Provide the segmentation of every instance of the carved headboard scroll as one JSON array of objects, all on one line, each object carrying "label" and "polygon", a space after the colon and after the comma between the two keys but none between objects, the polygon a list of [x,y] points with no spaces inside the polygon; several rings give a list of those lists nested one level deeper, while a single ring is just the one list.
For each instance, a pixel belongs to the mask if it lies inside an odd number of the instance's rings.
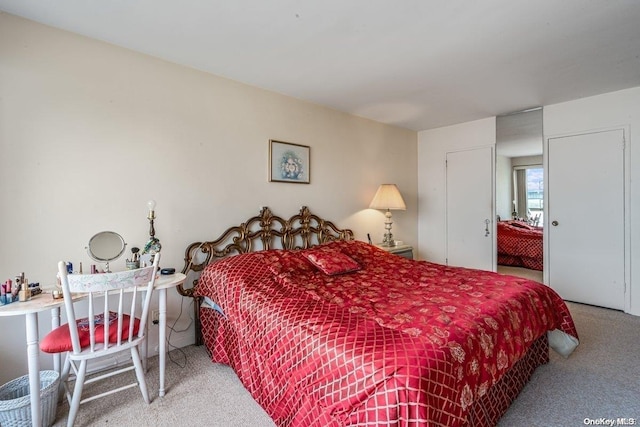
[{"label": "carved headboard scroll", "polygon": [[212,241],[196,242],[189,245],[185,252],[185,264],[181,272],[187,275],[186,284],[191,278],[191,288],[184,288],[182,284],[177,287],[178,292],[185,297],[194,297],[195,340],[196,346],[203,343],[199,314],[201,299],[194,296],[194,288],[201,273],[207,265],[223,257],[262,250],[275,249],[303,249],[320,244],[336,240],[353,240],[353,232],[348,229],[339,229],[331,222],[310,213],[308,207],[302,206],[299,213],[286,220],[273,214],[267,206],[262,208],[259,215],[251,218],[239,225],[228,228],[220,237]]},{"label": "carved headboard scroll", "polygon": [[[331,222],[312,214],[306,206],[302,206],[299,213],[287,219],[274,215],[268,207],[262,207],[259,215],[251,218],[239,225],[228,228],[220,237],[213,241],[195,242],[189,245],[185,252],[185,263],[182,273],[187,274],[200,272],[209,264],[217,259],[233,255],[262,250],[275,249],[304,249],[320,244],[336,240],[353,240],[353,232],[348,229],[340,229]],[[182,296],[193,296],[193,288],[186,289],[180,284],[177,289]],[[195,287],[196,278],[192,283]]]}]

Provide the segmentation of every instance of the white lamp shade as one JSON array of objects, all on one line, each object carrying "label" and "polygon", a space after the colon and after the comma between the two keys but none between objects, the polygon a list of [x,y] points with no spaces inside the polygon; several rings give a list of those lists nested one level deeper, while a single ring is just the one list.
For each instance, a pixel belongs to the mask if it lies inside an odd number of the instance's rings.
[{"label": "white lamp shade", "polygon": [[369,207],[373,209],[406,210],[406,205],[396,185],[394,184],[382,184],[378,189]]}]

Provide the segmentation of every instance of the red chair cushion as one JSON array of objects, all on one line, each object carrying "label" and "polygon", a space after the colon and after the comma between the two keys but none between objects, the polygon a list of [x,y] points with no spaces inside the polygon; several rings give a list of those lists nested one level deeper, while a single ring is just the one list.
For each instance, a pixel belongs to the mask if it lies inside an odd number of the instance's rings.
[{"label": "red chair cushion", "polygon": [[[68,322],[53,330],[43,338],[40,344],[40,348],[43,352],[50,353],[56,353],[72,351],[72,345]],[[80,344],[82,348],[88,347],[90,343],[89,323],[88,318],[76,319],[78,330]],[[110,312],[108,321],[109,325],[109,343],[117,343],[117,313]],[[104,339],[104,323],[101,318],[105,317],[101,314],[96,317],[96,322],[95,339],[96,343],[103,343]],[[123,342],[129,338],[129,322],[130,316],[123,315],[122,338]],[[134,317],[134,322],[133,335],[137,335],[139,327],[139,319]]]}]

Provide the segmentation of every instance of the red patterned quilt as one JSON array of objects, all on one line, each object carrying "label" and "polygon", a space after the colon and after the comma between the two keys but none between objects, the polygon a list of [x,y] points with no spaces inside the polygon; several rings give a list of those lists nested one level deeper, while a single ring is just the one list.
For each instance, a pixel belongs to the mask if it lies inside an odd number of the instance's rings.
[{"label": "red patterned quilt", "polygon": [[502,221],[497,223],[497,241],[498,263],[500,265],[523,267],[543,271],[543,230],[539,227],[534,227],[520,221]]},{"label": "red patterned quilt", "polygon": [[[575,327],[565,304],[552,289],[532,281],[483,271],[451,267],[399,257],[362,242],[331,242],[308,250],[291,251],[273,250],[235,256],[207,266],[196,288],[198,295],[208,297],[219,305],[225,316],[222,328],[204,333],[225,333],[225,349],[217,350],[215,361],[231,365],[245,386],[279,426],[353,426],[357,425],[432,426],[456,426],[465,424],[468,409],[522,357],[533,342],[548,331],[558,329],[577,338]],[[344,254],[355,261],[360,268],[344,274],[337,272],[344,263]],[[328,275],[308,260],[321,258],[325,268],[338,253],[339,257]],[[320,256],[308,257],[310,252]]]}]

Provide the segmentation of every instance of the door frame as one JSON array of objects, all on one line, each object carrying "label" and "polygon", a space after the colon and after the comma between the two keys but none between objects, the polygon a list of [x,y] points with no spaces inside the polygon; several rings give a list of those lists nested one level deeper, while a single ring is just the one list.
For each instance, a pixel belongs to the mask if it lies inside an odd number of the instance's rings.
[{"label": "door frame", "polygon": [[[624,300],[624,311],[629,312],[631,308],[631,294],[630,290],[631,280],[631,244],[630,211],[630,175],[631,165],[629,152],[630,148],[630,125],[625,125],[599,128],[574,132],[549,135],[544,135],[543,158],[545,189],[543,198],[544,202],[543,210],[545,219],[550,218],[548,210],[549,208],[548,192],[549,175],[549,160],[548,156],[549,144],[550,139],[576,136],[613,131],[622,131],[624,144],[623,153],[623,179],[624,187],[623,191],[624,239],[624,279],[625,283]],[[543,280],[545,284],[549,286],[549,269],[547,268],[549,260],[549,229],[545,221],[545,226],[543,229]]]},{"label": "door frame", "polygon": [[450,153],[456,153],[489,148],[491,161],[491,179],[490,188],[491,192],[490,199],[491,197],[490,228],[493,237],[491,240],[491,263],[493,272],[497,272],[497,234],[496,211],[496,187],[496,163],[495,144],[486,144],[482,145],[472,146],[445,151],[443,160],[445,164],[443,179],[445,193],[444,191],[445,202],[444,200],[445,214],[445,237],[444,241],[445,245],[444,249],[445,263],[449,266],[448,257],[449,244],[448,233],[449,220],[448,203],[448,181],[447,158]]}]

